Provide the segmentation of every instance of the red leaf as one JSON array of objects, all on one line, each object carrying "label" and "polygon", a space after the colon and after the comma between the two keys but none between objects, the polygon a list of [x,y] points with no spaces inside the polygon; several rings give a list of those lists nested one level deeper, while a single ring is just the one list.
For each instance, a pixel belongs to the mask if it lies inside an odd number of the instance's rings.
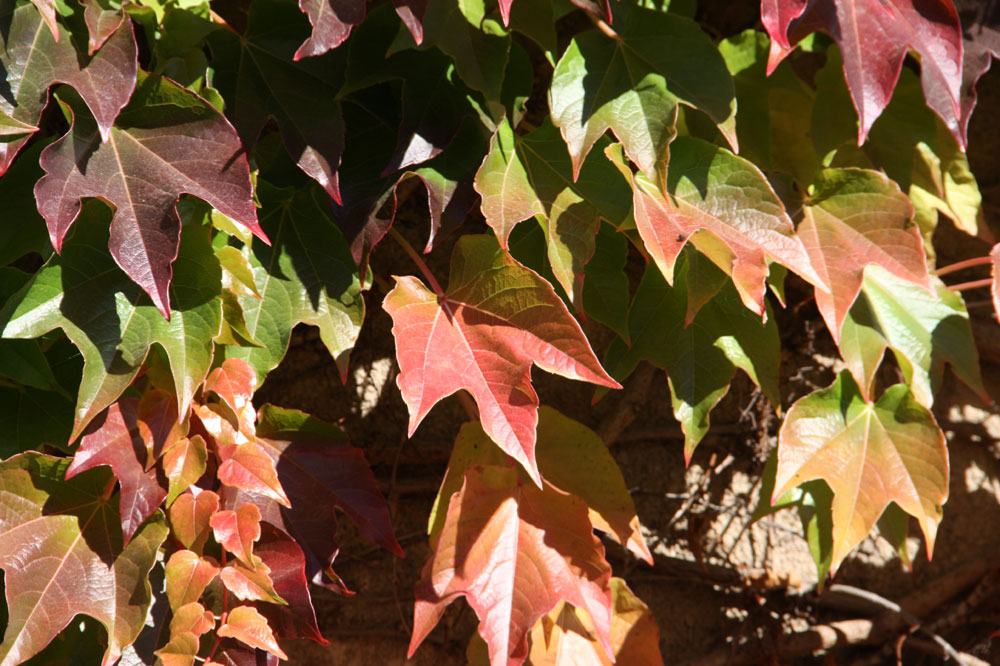
[{"label": "red leaf", "polygon": [[[610,4],[610,0],[577,0],[570,0],[573,4],[600,17],[609,23],[613,22]],[[521,0],[527,2],[532,0]]]},{"label": "red leaf", "polygon": [[217,476],[222,483],[254,493],[266,496],[286,506],[291,504],[279,480],[273,459],[266,450],[256,443],[247,443],[239,445],[232,444],[219,447],[219,455],[222,462],[218,469]]},{"label": "red leaf", "polygon": [[260,527],[261,513],[258,507],[251,503],[244,503],[235,511],[230,510],[220,511],[211,517],[210,522],[216,541],[240,560],[243,564],[252,569],[256,566],[253,556],[253,543],[260,538],[261,531]]},{"label": "red leaf", "polygon": [[146,472],[146,449],[140,436],[136,414],[137,400],[126,399],[112,405],[89,426],[66,474],[67,479],[100,465],[109,465],[122,486],[120,506],[123,538],[126,545],[143,522],[156,510],[167,496],[167,492],[157,480],[155,471]]},{"label": "red leaf", "polygon": [[258,225],[247,159],[237,134],[224,116],[195,94],[158,75],[141,73],[129,107],[120,114],[105,143],[101,143],[96,126],[87,113],[76,108],[69,133],[43,150],[39,163],[47,173],[34,186],[39,211],[45,219],[56,251],[79,214],[83,198],[100,197],[117,208],[111,223],[109,246],[116,262],[150,297],[164,316],[170,318],[169,286],[180,240],[180,222],[175,208],[180,194],[194,194],[266,240]]},{"label": "red leaf", "polygon": [[185,435],[187,428],[185,424],[180,423],[178,409],[177,398],[167,391],[160,389],[153,389],[144,394],[138,404],[139,431],[152,458],[146,466],[150,466],[157,459],[171,446]]},{"label": "red leaf", "polygon": [[427,7],[429,0],[392,0],[397,13],[412,35],[417,45],[421,45],[423,38],[423,28],[422,23]]},{"label": "red leaf", "polygon": [[466,236],[460,239],[453,253],[449,291],[436,295],[414,277],[400,277],[382,305],[393,319],[400,373],[397,382],[410,413],[409,432],[411,436],[427,412],[441,399],[461,389],[468,389],[477,401],[484,430],[505,451],[524,465],[535,482],[541,484],[534,457],[538,400],[530,380],[531,362],[550,372],[615,388],[620,387],[602,368],[577,322],[572,318],[550,284],[503,252],[490,236]]},{"label": "red leaf", "polygon": [[[3,11],[5,27],[0,39],[0,64],[5,70],[9,91],[0,97],[0,112],[31,126],[37,126],[48,100],[47,89],[55,83],[67,83],[78,92],[92,113],[102,139],[107,140],[113,122],[132,94],[136,84],[137,58],[136,46],[130,21],[124,21],[108,40],[104,47],[91,58],[78,54],[69,33],[54,20],[54,13],[49,27],[43,26],[41,14],[30,5],[9,3]],[[25,136],[8,142],[0,142],[0,176],[5,172],[31,136]],[[47,2],[50,8],[55,3]]]},{"label": "red leaf", "polygon": [[211,491],[202,491],[196,496],[189,492],[185,492],[178,497],[169,508],[169,517],[173,535],[188,549],[198,552],[201,551],[211,532],[210,519],[219,509],[219,496]]},{"label": "red leaf", "polygon": [[964,136],[956,130],[961,117],[960,94],[962,79],[962,35],[958,15],[951,0],[812,0],[802,9],[802,0],[767,0],[762,7],[762,17],[767,17],[766,26],[773,40],[768,69],[772,71],[793,45],[812,32],[822,30],[831,35],[839,46],[843,59],[845,76],[860,120],[859,145],[863,143],[872,124],[889,102],[908,49],[913,48],[920,56],[923,88],[931,106],[953,130],[960,145],[965,146]]},{"label": "red leaf", "polygon": [[178,609],[183,606],[198,600],[208,585],[220,571],[217,562],[209,557],[200,557],[194,552],[187,550],[179,550],[172,555],[165,566],[166,588],[168,599],[172,609]]},{"label": "red leaf", "polygon": [[612,595],[609,585],[611,570],[599,540],[592,533],[585,502],[560,492],[546,483],[542,489],[518,482],[518,474],[514,469],[491,466],[469,467],[462,490],[451,499],[447,519],[436,550],[424,568],[422,580],[417,586],[413,633],[409,650],[410,657],[437,623],[447,606],[463,594],[480,619],[479,632],[488,643],[492,666],[520,664],[527,655],[527,634],[535,623],[562,599],[589,613],[597,635],[606,652],[613,655],[610,638]]},{"label": "red leaf", "polygon": [[85,9],[84,14],[89,33],[88,48],[88,54],[93,55],[119,27],[124,19],[124,12],[120,9],[108,9],[102,6],[102,0],[80,0]]},{"label": "red leaf", "polygon": [[256,387],[257,381],[256,374],[251,366],[244,360],[235,358],[230,358],[225,360],[221,366],[212,371],[205,383],[204,390],[214,392],[238,415],[249,405]]},{"label": "red leaf", "polygon": [[992,282],[991,287],[991,293],[995,314],[1000,323],[1000,242],[992,248],[990,253],[991,263]]},{"label": "red leaf", "polygon": [[224,625],[220,627],[217,633],[218,637],[232,637],[252,647],[266,650],[284,659],[288,658],[279,646],[265,618],[250,606],[239,606],[230,612]]},{"label": "red leaf", "polygon": [[324,645],[330,644],[322,635],[318,627],[306,576],[306,557],[296,541],[276,527],[262,522],[262,536],[256,547],[256,553],[260,560],[270,568],[274,590],[288,605],[260,604],[257,609],[266,617],[276,636],[280,638],[307,638]]},{"label": "red leaf", "polygon": [[299,8],[307,14],[313,27],[312,35],[299,48],[293,57],[296,61],[308,56],[317,56],[337,47],[348,37],[353,27],[361,23],[365,16],[365,0],[299,0]]}]

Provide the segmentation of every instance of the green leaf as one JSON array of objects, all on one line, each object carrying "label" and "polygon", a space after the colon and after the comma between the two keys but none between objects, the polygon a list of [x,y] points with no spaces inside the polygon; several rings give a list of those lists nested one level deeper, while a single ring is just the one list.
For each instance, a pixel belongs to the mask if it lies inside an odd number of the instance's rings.
[{"label": "green leaf", "polygon": [[831,571],[835,572],[849,551],[867,535],[891,501],[919,521],[926,540],[928,557],[932,555],[937,528],[942,518],[942,507],[948,496],[948,457],[944,436],[931,413],[916,400],[907,386],[898,384],[891,387],[874,403],[865,401],[850,374],[842,371],[831,386],[800,399],[790,408],[779,434],[778,463],[773,499],[803,482],[818,479],[825,480],[833,493]]},{"label": "green leaf", "polygon": [[871,395],[874,376],[886,348],[891,348],[915,399],[929,409],[933,404],[935,392],[940,388],[946,362],[950,363],[958,376],[988,401],[982,382],[978,356],[967,312],[961,297],[935,278],[933,294],[907,280],[902,279],[876,264],[866,269],[862,290],[844,322],[839,346],[843,357],[864,395]]},{"label": "green leaf", "polygon": [[673,286],[669,286],[655,267],[648,267],[630,309],[629,322],[632,343],[629,348],[620,340],[614,340],[604,361],[615,377],[621,379],[629,375],[641,360],[648,360],[667,372],[675,415],[685,434],[685,460],[689,461],[696,446],[708,431],[710,411],[728,391],[736,368],[743,369],[775,404],[781,404],[777,381],[780,358],[780,346],[777,327],[771,318],[765,323],[744,307],[732,285],[727,285],[697,313],[690,325],[684,325],[688,304],[688,261],[682,258],[678,263]]},{"label": "green leaf", "polygon": [[114,663],[142,629],[152,596],[147,577],[168,531],[161,512],[152,515],[123,550],[117,501],[109,501],[103,492],[114,481],[110,469],[92,470],[66,481],[63,474],[70,461],[30,452],[0,463],[0,566],[6,573],[6,595],[9,619],[0,652],[0,662],[17,664],[37,653],[80,613],[92,616],[107,628],[108,645],[103,662]]},{"label": "green leaf", "polygon": [[575,175],[579,173],[585,157],[596,142],[609,128],[622,143],[629,158],[661,185],[665,182],[668,148],[675,135],[676,105],[684,104],[703,111],[716,123],[731,145],[737,146],[734,119],[736,106],[732,80],[722,58],[712,42],[693,21],[676,15],[622,4],[615,4],[614,28],[618,36],[613,39],[598,31],[587,31],[575,37],[558,62],[553,75],[549,98],[553,123],[559,127],[569,149]]},{"label": "green leaf", "polygon": [[226,347],[226,357],[241,358],[249,363],[262,380],[286,354],[292,329],[300,322],[319,327],[321,339],[344,373],[364,317],[364,306],[357,271],[347,246],[338,228],[330,218],[324,195],[315,187],[278,189],[260,180],[257,191],[262,207],[260,215],[261,225],[272,241],[271,247],[255,242],[249,257],[260,299],[252,295],[240,297],[248,333],[263,346],[258,348]]},{"label": "green leaf", "polygon": [[34,338],[60,327],[83,354],[84,368],[77,401],[72,437],[76,437],[92,418],[117,399],[136,376],[152,344],[161,344],[170,361],[180,413],[186,413],[198,385],[206,377],[212,361],[212,341],[221,326],[220,269],[209,242],[208,228],[184,227],[180,252],[173,266],[171,319],[166,321],[145,294],[117,267],[107,250],[109,211],[102,203],[90,202],[84,206],[71,237],[64,243],[62,255],[54,255],[23,290],[10,299],[0,314],[4,337]]},{"label": "green leaf", "polygon": [[628,278],[624,271],[628,256],[628,241],[625,235],[618,232],[609,224],[601,224],[595,239],[595,252],[585,268],[585,275],[583,285],[583,309],[587,316],[607,326],[626,341],[631,341],[628,326],[628,308],[630,299]]},{"label": "green leaf", "polygon": [[5,266],[31,252],[38,252],[45,258],[52,251],[44,221],[38,213],[37,206],[33,193],[33,185],[44,174],[39,165],[39,154],[47,146],[47,141],[39,141],[27,148],[0,180],[0,201],[3,201],[5,223],[0,226],[0,265]]}]

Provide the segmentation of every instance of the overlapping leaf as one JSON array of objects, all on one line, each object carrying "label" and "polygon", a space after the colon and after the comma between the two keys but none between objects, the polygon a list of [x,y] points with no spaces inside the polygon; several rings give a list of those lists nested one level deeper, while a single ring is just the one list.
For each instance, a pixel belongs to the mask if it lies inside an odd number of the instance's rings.
[{"label": "overlapping leaf", "polygon": [[960,88],[962,80],[962,38],[958,15],[951,0],[930,0],[918,2],[911,0],[808,0],[767,0],[763,4],[762,14],[773,41],[769,66],[771,70],[805,36],[817,30],[828,32],[839,45],[844,58],[844,72],[860,121],[858,144],[863,143],[872,124],[889,102],[907,52],[911,47],[920,55],[923,86],[929,105],[939,114],[955,135],[961,145],[965,146],[965,135],[960,130]]},{"label": "overlapping leaf", "polygon": [[184,193],[194,194],[266,240],[257,223],[248,164],[238,137],[224,116],[199,97],[172,82],[155,75],[140,73],[137,87],[129,106],[120,114],[105,143],[101,143],[96,124],[77,106],[70,133],[43,150],[40,164],[47,173],[34,187],[40,213],[46,220],[54,248],[60,252],[65,236],[79,215],[84,197],[100,197],[115,206],[108,246],[118,265],[147,293],[164,316],[171,316],[169,289],[173,264],[179,249],[181,224],[176,211],[177,198]]},{"label": "overlapping leaf", "polygon": [[306,57],[317,56],[337,47],[349,36],[353,27],[361,23],[365,17],[365,0],[299,0],[300,9],[307,14],[313,27],[312,34],[295,52],[294,59],[299,60]]},{"label": "overlapping leaf", "polygon": [[412,655],[452,601],[463,594],[481,621],[479,631],[488,644],[492,666],[522,663],[527,655],[527,635],[534,623],[561,601],[567,601],[589,614],[599,641],[608,654],[612,654],[610,634],[612,607],[610,567],[604,559],[603,548],[591,530],[585,503],[578,498],[561,493],[546,483],[541,489],[531,484],[521,484],[517,472],[507,467],[474,466],[467,469],[462,489],[452,497],[440,539],[417,587],[413,633],[408,654]]},{"label": "overlapping leaf", "polygon": [[0,10],[0,22],[6,26],[0,37],[0,65],[5,71],[5,92],[0,97],[0,117],[9,119],[2,124],[17,129],[17,135],[12,140],[0,142],[0,176],[6,171],[35,130],[49,97],[48,89],[55,83],[64,83],[72,86],[80,94],[96,121],[96,128],[102,138],[107,141],[115,118],[128,101],[136,86],[137,54],[131,23],[126,21],[115,30],[104,48],[91,56],[78,55],[70,32],[52,17],[51,26],[46,26],[41,14],[31,3],[8,1]]},{"label": "overlapping leaf", "polygon": [[79,614],[87,614],[101,622],[107,631],[107,647],[102,664],[112,664],[121,656],[123,648],[136,639],[145,621],[151,598],[147,577],[167,531],[161,514],[155,514],[133,537],[128,546],[123,548],[117,502],[104,494],[114,479],[110,470],[92,470],[67,481],[63,476],[70,461],[28,452],[0,463],[0,566],[4,569],[8,622],[0,652],[0,663],[15,664],[27,660],[46,645]]},{"label": "overlapping leaf", "polygon": [[205,228],[188,227],[182,236],[180,255],[174,265],[172,317],[166,321],[143,293],[117,267],[107,252],[109,212],[101,203],[92,202],[85,205],[71,237],[67,240],[61,255],[53,256],[21,292],[10,299],[0,315],[4,337],[34,338],[60,327],[84,356],[84,370],[78,393],[73,438],[99,413],[116,400],[135,377],[154,342],[166,351],[172,372],[180,413],[187,413],[194,391],[211,369],[213,337],[218,333],[221,320],[221,305],[218,299],[220,274]]},{"label": "overlapping leaf", "polygon": [[929,411],[918,403],[906,385],[891,386],[875,403],[865,402],[849,373],[841,373],[833,385],[802,398],[791,407],[779,434],[778,464],[772,501],[800,483],[814,479],[824,479],[833,491],[833,533],[831,570],[835,571],[848,552],[866,536],[891,501],[918,520],[926,540],[928,557],[933,551],[935,537],[942,515],[942,507],[948,496],[948,457],[943,434]]},{"label": "overlapping leaf", "polygon": [[410,413],[409,431],[411,435],[429,410],[441,399],[461,389],[469,390],[477,400],[484,429],[503,450],[523,464],[534,481],[540,483],[534,452],[538,399],[530,381],[531,363],[559,375],[615,388],[619,385],[602,369],[581,330],[547,282],[509,257],[490,236],[465,236],[457,243],[452,259],[449,291],[435,294],[414,277],[396,277],[396,287],[386,296],[383,306],[394,320],[393,331],[401,373],[396,380]]},{"label": "overlapping leaf", "polygon": [[186,550],[178,550],[172,554],[165,567],[166,591],[172,609],[176,610],[185,605],[198,601],[206,588],[218,574],[220,569],[217,562],[213,558],[206,556],[200,556],[192,551]]},{"label": "overlapping leaf", "polygon": [[287,655],[281,650],[267,621],[257,610],[250,606],[238,606],[230,612],[225,622],[219,629],[217,633],[218,637],[232,637],[251,647],[266,650],[278,656],[282,659],[288,659]]},{"label": "overlapping leaf", "polygon": [[660,184],[665,181],[669,144],[675,136],[676,105],[683,104],[702,110],[712,119],[735,148],[736,142],[734,121],[735,107],[733,83],[722,58],[712,42],[693,21],[670,13],[639,7],[628,8],[631,2],[615,6],[615,28],[618,37],[612,39],[598,31],[587,31],[575,37],[556,65],[549,96],[553,123],[559,128],[569,149],[574,175],[579,174],[584,159],[596,141],[610,128],[622,143],[630,159]]}]

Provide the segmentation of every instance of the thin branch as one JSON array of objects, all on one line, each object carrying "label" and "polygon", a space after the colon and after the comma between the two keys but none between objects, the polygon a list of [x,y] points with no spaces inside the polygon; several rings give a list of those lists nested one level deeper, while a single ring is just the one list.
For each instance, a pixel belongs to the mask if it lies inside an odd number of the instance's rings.
[{"label": "thin branch", "polygon": [[599,30],[609,37],[616,40],[620,39],[618,33],[609,25],[603,20],[593,14],[586,12],[587,15]]},{"label": "thin branch", "polygon": [[961,261],[939,268],[934,271],[938,277],[969,268],[989,264],[993,259],[989,256],[977,257]]},{"label": "thin branch", "polygon": [[420,271],[428,281],[433,291],[440,297],[444,296],[444,291],[424,261],[405,238],[394,227],[390,227],[389,233],[415,263]]},{"label": "thin branch", "polygon": [[972,289],[990,287],[993,283],[993,278],[986,278],[957,284],[947,287],[954,292],[959,292]]}]

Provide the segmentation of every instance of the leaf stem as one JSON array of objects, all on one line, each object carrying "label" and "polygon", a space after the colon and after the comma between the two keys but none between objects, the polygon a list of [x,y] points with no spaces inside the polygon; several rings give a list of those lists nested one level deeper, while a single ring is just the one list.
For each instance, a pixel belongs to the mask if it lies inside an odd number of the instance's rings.
[{"label": "leaf stem", "polygon": [[618,33],[608,24],[602,19],[589,12],[585,12],[597,28],[606,35],[611,38],[616,40],[620,39]]},{"label": "leaf stem", "polygon": [[988,278],[984,279],[976,280],[953,285],[948,287],[951,291],[959,292],[972,289],[990,287],[993,282],[993,278]]},{"label": "leaf stem", "polygon": [[403,250],[407,253],[417,266],[429,283],[434,292],[440,297],[444,297],[444,291],[423,260],[408,241],[394,228],[390,226],[389,233],[398,242]]},{"label": "leaf stem", "polygon": [[981,265],[987,265],[992,261],[992,257],[988,256],[976,257],[961,261],[936,269],[935,274],[939,277],[950,273]]},{"label": "leaf stem", "polygon": [[457,392],[457,394],[459,400],[469,417],[470,421],[478,421],[479,419],[478,408],[474,401],[465,390],[461,390]]}]

